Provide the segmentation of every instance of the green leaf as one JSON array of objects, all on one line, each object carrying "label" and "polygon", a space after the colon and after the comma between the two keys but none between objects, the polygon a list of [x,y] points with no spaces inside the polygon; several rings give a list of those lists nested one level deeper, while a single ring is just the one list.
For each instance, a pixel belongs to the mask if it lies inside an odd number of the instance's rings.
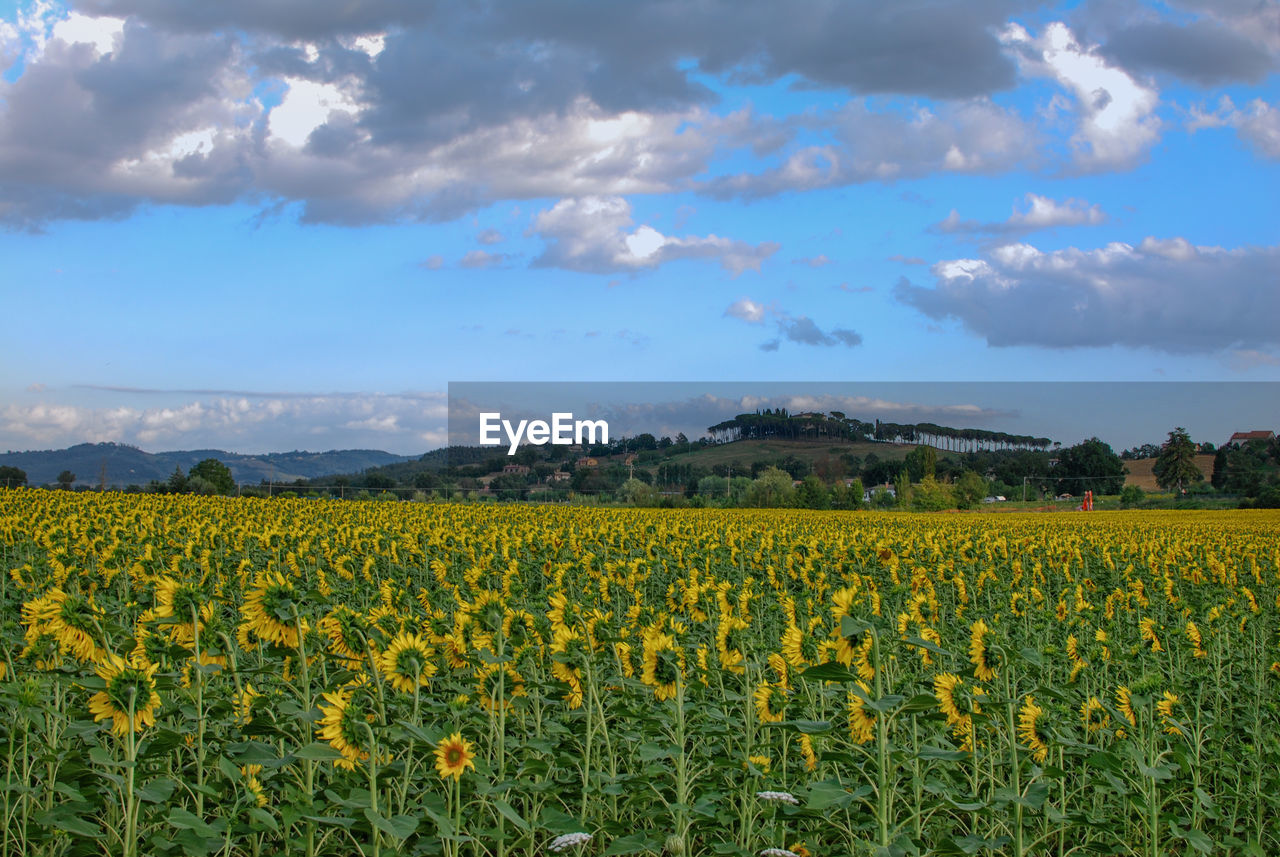
[{"label": "green leaf", "polygon": [[853,683],[858,681],[858,676],[845,667],[831,662],[823,664],[815,665],[804,670],[801,674],[801,678],[811,681],[832,681],[844,683]]},{"label": "green leaf", "polygon": [[832,731],[834,725],[831,721],[801,720],[787,720],[776,723],[763,724],[767,727],[781,728],[787,731],[810,735],[826,733]]},{"label": "green leaf", "polygon": [[147,803],[158,804],[167,800],[172,794],[176,787],[176,783],[172,780],[167,778],[159,778],[135,790],[139,799]]},{"label": "green leaf", "polygon": [[805,802],[805,808],[812,810],[821,810],[833,807],[841,807],[846,806],[853,801],[854,797],[837,783],[822,781],[812,785],[809,790],[808,798]]},{"label": "green leaf", "polygon": [[342,754],[326,742],[313,742],[292,753],[292,755],[299,759],[319,761],[333,761],[343,758]]},{"label": "green leaf", "polygon": [[405,815],[397,815],[389,819],[372,810],[372,808],[367,807],[362,811],[366,818],[379,830],[397,840],[402,840],[412,834],[418,825],[418,819]]},{"label": "green leaf", "polygon": [[643,833],[636,833],[616,839],[604,853],[608,857],[612,855],[629,855],[658,849],[658,843],[650,841]]},{"label": "green leaf", "polygon": [[81,817],[67,813],[55,813],[49,816],[46,823],[57,829],[79,836],[97,839],[104,836],[103,832],[99,826]]},{"label": "green leaf", "polygon": [[520,816],[518,812],[505,801],[496,798],[491,801],[501,815],[516,826],[519,830],[527,832],[531,829],[527,822]]},{"label": "green leaf", "polygon": [[903,707],[903,712],[930,711],[936,709],[938,705],[938,700],[932,694],[919,694],[910,698]]},{"label": "green leaf", "polygon": [[252,807],[248,813],[251,819],[256,822],[258,827],[267,829],[273,832],[279,832],[279,827],[277,821],[271,814],[264,809],[259,807]]},{"label": "green leaf", "polygon": [[867,631],[873,630],[873,626],[869,622],[849,616],[843,616],[841,622],[841,635],[845,637],[860,636]]},{"label": "green leaf", "polygon": [[212,838],[216,836],[216,831],[207,823],[187,810],[180,808],[173,808],[168,816],[168,820],[171,825],[182,830],[189,830],[205,838]]},{"label": "green leaf", "polygon": [[932,653],[947,657],[956,657],[955,654],[919,637],[908,637],[900,641],[906,645],[923,649]]}]

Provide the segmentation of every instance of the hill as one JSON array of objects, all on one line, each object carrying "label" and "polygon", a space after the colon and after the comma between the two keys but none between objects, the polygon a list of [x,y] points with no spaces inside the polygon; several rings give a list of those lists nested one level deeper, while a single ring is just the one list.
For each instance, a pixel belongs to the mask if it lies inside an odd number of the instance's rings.
[{"label": "hill", "polygon": [[[1125,462],[1129,472],[1125,480],[1125,485],[1135,485],[1146,491],[1156,492],[1161,490],[1158,486],[1153,471],[1156,458],[1145,458],[1143,459],[1129,460]],[[1203,474],[1207,483],[1210,479],[1213,471],[1214,454],[1200,454],[1195,457],[1197,466]]]},{"label": "hill", "polygon": [[54,482],[64,469],[77,475],[77,484],[97,485],[102,482],[105,467],[105,481],[108,486],[144,485],[153,480],[165,480],[179,467],[185,472],[201,460],[214,457],[228,466],[237,482],[256,483],[263,481],[289,482],[339,473],[351,473],[411,460],[407,457],[376,450],[334,450],[323,452],[297,451],[256,455],[246,455],[213,449],[149,453],[135,447],[113,443],[82,444],[59,450],[8,452],[0,455],[0,464],[18,467],[27,473],[29,484],[36,485]]},{"label": "hill", "polygon": [[825,458],[836,458],[848,454],[863,459],[870,453],[883,461],[904,459],[916,445],[879,442],[828,443],[803,440],[739,440],[733,442],[696,447],[687,452],[664,457],[665,461],[708,468],[731,464],[744,466],[748,471],[755,462],[773,462],[792,457],[812,464]]}]

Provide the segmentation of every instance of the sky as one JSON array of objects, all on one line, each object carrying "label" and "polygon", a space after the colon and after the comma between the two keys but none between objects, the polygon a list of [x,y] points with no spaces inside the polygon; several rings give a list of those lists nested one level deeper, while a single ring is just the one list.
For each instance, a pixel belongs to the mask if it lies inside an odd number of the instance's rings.
[{"label": "sky", "polygon": [[[217,448],[240,452],[364,447],[414,455],[445,443],[448,384],[461,381],[722,382],[1030,382],[1280,382],[1280,0],[1021,2],[1017,0],[567,2],[438,4],[408,0],[176,3],[169,0],[0,0],[0,296],[7,325],[0,343],[0,448],[23,450],[111,440],[155,450]],[[1089,432],[1128,446],[1138,405],[1114,396]],[[1220,421],[1256,419],[1258,387],[1239,384]],[[947,405],[1002,412],[1009,404],[947,399]]]}]

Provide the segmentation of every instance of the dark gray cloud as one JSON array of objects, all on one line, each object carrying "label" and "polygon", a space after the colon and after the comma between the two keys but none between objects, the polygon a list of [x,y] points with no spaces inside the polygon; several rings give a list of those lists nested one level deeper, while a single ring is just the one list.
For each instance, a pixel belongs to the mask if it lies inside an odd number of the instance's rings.
[{"label": "dark gray cloud", "polygon": [[1102,56],[1122,66],[1136,71],[1169,73],[1202,86],[1212,86],[1238,81],[1259,82],[1276,67],[1275,57],[1261,44],[1239,32],[1209,20],[1198,20],[1182,26],[1166,21],[1143,22],[1114,32],[1101,49]]},{"label": "dark gray cloud", "polygon": [[168,29],[184,32],[201,32],[239,30],[267,33],[287,39],[323,39],[345,34],[359,34],[383,31],[393,27],[421,26],[432,20],[437,4],[431,0],[344,0],[340,2],[317,2],[313,0],[219,0],[215,3],[190,0],[78,0],[76,7],[89,14],[138,18]]},{"label": "dark gray cloud", "polygon": [[1136,247],[1116,242],[1096,250],[1063,249],[1046,253],[1026,244],[1003,245],[979,259],[950,260],[933,265],[934,286],[917,286],[903,277],[896,286],[895,297],[934,319],[955,319],[994,346],[1025,345],[1056,348],[1123,346],[1148,348],[1169,353],[1185,353],[1273,347],[1280,343],[1280,331],[1274,323],[1280,312],[1280,247],[1246,247],[1232,250],[1195,246],[1181,238],[1162,240],[1147,238]]}]

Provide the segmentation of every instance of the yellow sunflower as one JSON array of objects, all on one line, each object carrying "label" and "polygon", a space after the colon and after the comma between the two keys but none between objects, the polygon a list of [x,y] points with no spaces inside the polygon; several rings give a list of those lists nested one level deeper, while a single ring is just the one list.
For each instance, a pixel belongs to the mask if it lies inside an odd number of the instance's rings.
[{"label": "yellow sunflower", "polygon": [[155,713],[160,701],[155,684],[154,675],[158,668],[157,664],[149,664],[137,658],[127,661],[115,654],[108,654],[96,669],[97,674],[106,684],[105,689],[94,694],[90,699],[89,708],[96,721],[112,719],[112,732],[123,738],[130,730],[136,732],[155,723]]},{"label": "yellow sunflower", "polygon": [[435,765],[437,772],[442,780],[452,776],[456,780],[460,779],[466,768],[475,769],[473,749],[472,744],[461,736],[461,732],[456,732],[440,742],[435,751]]},{"label": "yellow sunflower", "polygon": [[641,677],[642,683],[653,688],[655,697],[661,702],[674,697],[683,672],[683,657],[676,645],[674,636],[653,631],[645,635],[643,647],[643,665]]},{"label": "yellow sunflower", "polygon": [[1032,751],[1032,758],[1039,763],[1047,760],[1049,749],[1037,728],[1044,714],[1043,709],[1036,704],[1032,696],[1028,696],[1020,709],[1018,735]]},{"label": "yellow sunflower", "polygon": [[367,726],[374,714],[372,697],[368,692],[367,677],[361,676],[334,691],[321,694],[324,702],[318,706],[322,716],[316,733],[317,737],[327,742],[344,757],[335,761],[335,765],[353,771],[357,765],[370,757],[364,746],[368,740]]},{"label": "yellow sunflower", "polygon": [[972,625],[969,648],[970,660],[974,667],[976,677],[985,682],[993,681],[997,673],[987,660],[987,649],[985,638],[990,630],[983,619],[979,619]]},{"label": "yellow sunflower", "polygon": [[423,687],[428,685],[431,677],[436,673],[437,667],[433,660],[435,652],[423,636],[417,634],[401,633],[393,639],[379,658],[379,666],[381,671],[396,690],[406,693],[413,693],[415,687]]},{"label": "yellow sunflower", "polygon": [[765,723],[778,723],[784,721],[787,702],[785,688],[765,681],[760,683],[754,693],[755,708],[759,721]]},{"label": "yellow sunflower", "polygon": [[296,591],[292,583],[279,572],[269,572],[259,577],[254,588],[247,594],[242,610],[243,624],[254,634],[265,641],[289,648],[296,648],[298,644],[298,628],[290,617],[295,607]]},{"label": "yellow sunflower", "polygon": [[[477,697],[482,706],[490,712],[497,712],[500,708],[509,709],[514,699],[527,696],[523,677],[512,665],[489,662],[480,667],[477,673]],[[501,687],[498,685],[501,671]]]}]

